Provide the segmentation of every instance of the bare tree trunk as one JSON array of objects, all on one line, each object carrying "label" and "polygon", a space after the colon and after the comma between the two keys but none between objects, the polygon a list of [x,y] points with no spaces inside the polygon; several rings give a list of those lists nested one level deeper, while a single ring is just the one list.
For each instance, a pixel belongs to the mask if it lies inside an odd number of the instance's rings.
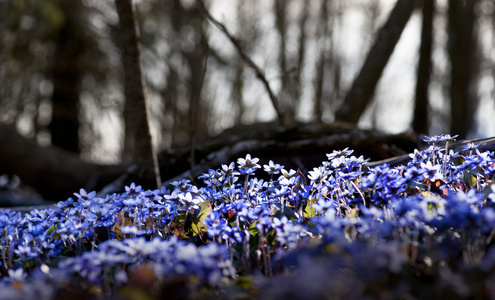
[{"label": "bare tree trunk", "polygon": [[295,62],[295,66],[289,70],[288,82],[288,86],[286,87],[287,99],[290,100],[290,104],[292,117],[295,121],[295,116],[299,105],[301,100],[303,83],[302,80],[302,73],[306,57],[307,37],[308,32],[307,27],[306,29],[309,16],[309,11],[310,5],[308,5],[303,2],[303,7],[299,15],[298,20],[298,29],[299,33],[298,42],[298,49],[296,57],[292,58]]},{"label": "bare tree trunk", "polygon": [[336,113],[336,120],[357,123],[373,96],[376,86],[400,36],[411,15],[419,2],[415,0],[397,0],[396,4],[383,27],[379,31],[376,39],[368,54],[359,74],[354,81],[350,90],[344,100],[344,102]]},{"label": "bare tree trunk", "polygon": [[53,86],[52,103],[52,119],[49,125],[52,145],[56,146],[71,152],[80,153],[79,138],[79,105],[80,83],[83,70],[81,70],[81,62],[84,50],[79,33],[82,31],[78,27],[81,20],[76,17],[79,12],[78,5],[78,1],[66,1],[62,4],[62,8],[65,15],[65,24],[58,32],[56,37],[55,52],[55,59],[52,71]]},{"label": "bare tree trunk", "polygon": [[[366,23],[367,28],[369,36],[371,37],[375,34],[378,23],[378,17],[381,9],[380,6],[380,0],[370,0],[372,1],[367,1],[367,5],[364,6],[364,8],[367,12],[369,17]],[[371,128],[376,130],[378,126],[378,120],[381,107],[380,99],[376,99],[372,104],[371,111],[372,109],[371,118]],[[374,41],[370,38],[369,42],[370,44]]]},{"label": "bare tree trunk", "polygon": [[319,47],[319,54],[316,65],[315,90],[315,100],[313,109],[314,113],[315,122],[321,122],[322,120],[323,109],[322,105],[323,91],[324,78],[325,70],[325,64],[327,60],[327,54],[326,43],[328,32],[328,12],[328,5],[327,0],[322,0],[320,8],[320,22],[318,30],[319,32],[318,36],[321,41]]},{"label": "bare tree trunk", "polygon": [[450,86],[451,108],[451,119],[450,130],[451,134],[458,134],[460,138],[466,138],[468,134],[474,130],[474,115],[477,103],[474,86],[477,72],[477,61],[476,54],[478,41],[477,40],[475,30],[476,17],[475,8],[477,0],[464,1],[454,0],[449,0],[449,53],[451,65],[451,79]]},{"label": "bare tree trunk", "polygon": [[151,186],[153,181],[155,186],[159,188],[161,186],[161,182],[156,151],[153,142],[150,125],[150,117],[149,106],[146,93],[146,87],[141,67],[140,58],[139,29],[137,25],[135,7],[132,0],[115,0],[121,30],[122,46],[122,59],[124,67],[125,79],[125,86],[126,106],[125,117],[130,120],[127,134],[132,135],[134,142],[133,161],[138,167],[137,175],[144,180],[143,184]]},{"label": "bare tree trunk", "polygon": [[432,52],[433,20],[435,9],[435,0],[423,0],[422,15],[422,23],[421,42],[417,74],[416,93],[415,105],[412,125],[414,132],[427,134],[429,130],[428,109],[428,105],[429,99],[428,95],[432,62],[431,58]]},{"label": "bare tree trunk", "polygon": [[279,36],[278,55],[278,64],[281,81],[281,87],[278,94],[281,101],[280,105],[284,108],[285,116],[290,123],[293,119],[294,121],[295,109],[293,106],[293,101],[292,96],[289,91],[289,87],[291,83],[292,70],[289,70],[288,66],[287,49],[287,12],[290,1],[286,0],[274,0],[275,26]]}]

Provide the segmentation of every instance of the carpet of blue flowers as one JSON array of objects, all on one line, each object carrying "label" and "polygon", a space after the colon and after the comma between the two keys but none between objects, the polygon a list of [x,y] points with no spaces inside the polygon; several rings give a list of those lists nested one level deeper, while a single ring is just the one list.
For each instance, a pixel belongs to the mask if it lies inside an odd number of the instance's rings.
[{"label": "carpet of blue flowers", "polygon": [[[12,211],[1,212],[0,299],[42,299],[69,298],[73,295],[105,299],[204,298],[226,299],[277,298],[408,298],[495,298],[495,189],[495,158],[493,152],[480,152],[473,143],[456,153],[449,149],[447,144],[456,137],[442,135],[424,139],[431,145],[427,150],[413,152],[407,165],[393,168],[385,164],[370,169],[365,158],[352,156],[353,150],[345,149],[327,154],[328,160],[305,176],[299,171],[289,170],[271,161],[263,167],[250,155],[198,177],[205,183],[198,187],[185,180],[170,183],[159,190],[144,190],[136,183],[125,187],[125,192],[101,197],[82,189],[71,198],[56,204],[56,209],[33,210],[25,215]],[[267,172],[267,181],[256,178],[256,172]]]}]

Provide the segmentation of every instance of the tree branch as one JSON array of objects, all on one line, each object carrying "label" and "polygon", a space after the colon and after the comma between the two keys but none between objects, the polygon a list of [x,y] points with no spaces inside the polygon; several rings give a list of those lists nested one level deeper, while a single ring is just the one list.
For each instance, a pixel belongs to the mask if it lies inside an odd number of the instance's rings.
[{"label": "tree branch", "polygon": [[275,110],[280,124],[284,126],[284,113],[280,107],[279,100],[272,90],[267,79],[263,72],[261,68],[254,63],[251,59],[243,50],[237,38],[234,37],[223,24],[215,19],[208,11],[204,5],[203,1],[197,0],[198,5],[203,13],[207,19],[225,34],[232,43],[237,50],[242,59],[255,73],[258,79],[261,81],[270,97],[273,106]]}]

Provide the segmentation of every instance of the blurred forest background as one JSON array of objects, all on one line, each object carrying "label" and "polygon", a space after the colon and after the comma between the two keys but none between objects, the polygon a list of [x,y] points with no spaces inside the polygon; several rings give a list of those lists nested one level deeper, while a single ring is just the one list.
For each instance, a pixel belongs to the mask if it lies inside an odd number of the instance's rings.
[{"label": "blurred forest background", "polygon": [[[227,28],[244,52],[262,71],[276,98],[285,123],[298,121],[311,123],[343,121],[389,133],[412,131],[429,135],[445,133],[459,134],[460,138],[495,136],[495,0],[489,0],[234,0],[210,0],[204,2],[207,11]],[[130,145],[126,133],[130,125],[123,116],[125,105],[118,17],[113,0],[0,0],[0,123],[11,125],[24,137],[36,140],[38,144],[57,146],[93,163],[117,163],[129,161]],[[208,19],[195,0],[136,0],[142,51],[141,59],[148,90],[153,134],[157,148],[161,150],[189,143],[192,123],[199,140],[233,126],[281,119],[259,77],[243,60],[240,54],[224,33]]]}]

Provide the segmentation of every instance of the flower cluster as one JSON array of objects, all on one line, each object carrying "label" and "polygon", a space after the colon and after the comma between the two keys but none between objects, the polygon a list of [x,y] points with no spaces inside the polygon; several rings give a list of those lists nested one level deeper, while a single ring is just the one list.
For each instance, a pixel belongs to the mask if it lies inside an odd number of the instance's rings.
[{"label": "flower cluster", "polygon": [[[447,143],[456,136],[444,135],[424,139],[433,145],[423,151],[415,150],[406,166],[392,167],[385,164],[371,168],[363,157],[356,157],[348,148],[327,154],[328,160],[305,175],[300,170],[288,170],[272,161],[262,166],[250,155],[199,176],[203,183],[200,187],[187,180],[171,182],[158,190],[145,190],[133,183],[125,188],[125,193],[102,196],[82,189],[71,198],[60,202],[52,209],[34,210],[24,215],[8,210],[0,213],[1,235],[0,286],[9,298],[23,298],[42,293],[48,298],[55,298],[66,290],[76,290],[94,297],[125,296],[130,287],[157,297],[178,283],[189,296],[204,292],[215,298],[222,293],[255,293],[272,298],[294,295],[322,297],[331,293],[337,297],[436,297],[446,292],[459,297],[488,297],[495,292],[495,252],[493,248],[495,232],[495,158],[493,152],[480,152],[474,144],[458,152],[449,151]],[[265,171],[270,177],[269,181],[256,178],[255,173]],[[421,287],[424,294],[418,294],[418,285],[429,283]],[[440,142],[447,142],[445,147],[435,146]],[[486,279],[472,281],[475,276]]]}]

